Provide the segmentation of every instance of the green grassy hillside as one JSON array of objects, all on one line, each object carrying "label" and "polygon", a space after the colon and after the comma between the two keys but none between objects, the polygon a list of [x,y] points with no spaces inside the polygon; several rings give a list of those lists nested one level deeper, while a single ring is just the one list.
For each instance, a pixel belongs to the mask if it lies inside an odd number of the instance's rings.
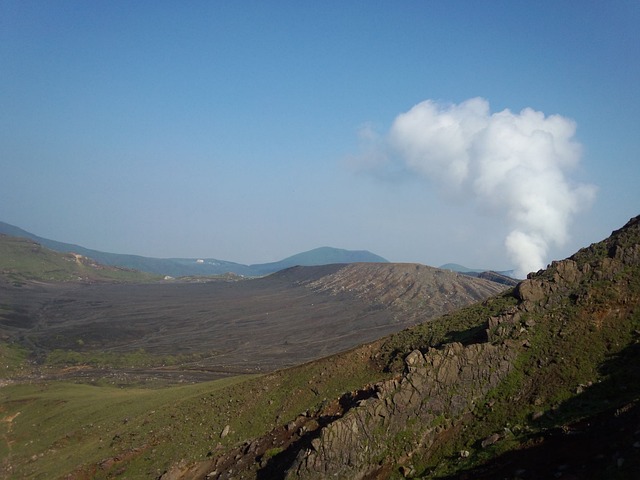
[{"label": "green grassy hillside", "polygon": [[176,464],[201,465],[213,456],[228,451],[250,439],[264,435],[279,425],[293,420],[303,412],[315,413],[347,392],[380,378],[380,374],[368,360],[371,350],[367,347],[309,364],[261,376],[240,376],[213,382],[157,389],[123,388],[105,380],[93,385],[53,382],[26,384],[10,384],[0,389],[0,457],[2,461],[1,478],[62,478],[71,473],[71,478],[157,478]]},{"label": "green grassy hillside", "polygon": [[145,282],[157,280],[158,276],[121,268],[103,266],[86,257],[75,254],[64,254],[52,251],[31,240],[4,235],[0,235],[0,275],[9,280],[17,283],[28,280],[52,282],[101,281],[130,282]]},{"label": "green grassy hillside", "polygon": [[[71,473],[88,478],[99,478],[109,475],[139,456],[150,456],[153,460],[153,470],[132,471],[129,478],[154,478],[158,469],[168,462],[179,458],[172,454],[176,450],[181,454],[188,449],[195,448],[198,455],[207,453],[202,441],[192,442],[191,431],[182,428],[191,422],[201,420],[205,412],[194,409],[203,399],[211,402],[208,407],[225,408],[227,397],[219,392],[250,378],[238,377],[229,379],[193,385],[160,389],[123,389],[117,386],[76,384],[61,382],[11,385],[0,388],[0,453],[2,478],[60,478]],[[203,441],[212,432],[210,423],[201,433]]]}]

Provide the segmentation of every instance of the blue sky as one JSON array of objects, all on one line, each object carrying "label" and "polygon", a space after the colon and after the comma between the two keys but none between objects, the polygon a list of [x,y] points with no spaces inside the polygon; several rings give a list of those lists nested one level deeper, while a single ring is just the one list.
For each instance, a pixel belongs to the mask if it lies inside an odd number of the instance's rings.
[{"label": "blue sky", "polygon": [[[209,257],[246,263],[268,262],[323,245],[352,249],[368,249],[393,261],[439,265],[451,261],[478,268],[511,269],[517,261],[506,246],[508,236],[519,229],[541,241],[544,261],[562,258],[602,238],[640,212],[640,1],[421,2],[214,2],[22,1],[0,0],[0,219],[42,236],[105,251],[163,257]],[[574,123],[576,132],[566,141],[580,147],[578,157],[554,170],[574,205],[558,212],[561,234],[543,237],[508,206],[510,196],[495,200],[506,187],[517,197],[519,175],[484,196],[476,192],[474,153],[505,108],[517,123],[526,108]],[[480,97],[488,106],[481,132],[463,142],[472,158],[466,182],[455,193],[438,172],[447,166],[427,167],[434,146],[430,144],[413,164],[406,146],[398,144],[398,118],[418,106],[434,105],[433,122],[453,116],[464,124],[464,101]],[[559,203],[547,183],[540,183],[541,199]],[[573,194],[582,187],[592,192],[583,198]],[[495,153],[487,149],[479,164]],[[547,135],[554,146],[556,130]],[[538,171],[527,163],[524,172]]]}]

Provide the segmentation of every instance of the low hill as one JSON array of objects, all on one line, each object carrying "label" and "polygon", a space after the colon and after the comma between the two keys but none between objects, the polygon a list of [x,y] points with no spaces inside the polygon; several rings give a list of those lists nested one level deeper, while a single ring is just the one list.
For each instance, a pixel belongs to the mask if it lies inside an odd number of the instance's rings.
[{"label": "low hill", "polygon": [[267,274],[295,266],[311,266],[335,264],[368,263],[389,263],[386,259],[367,251],[355,251],[340,249],[329,247],[321,247],[312,250],[294,255],[277,262],[262,264],[256,264],[249,266],[255,271],[260,274]]},{"label": "low hill", "polygon": [[514,271],[512,270],[499,271],[476,269],[472,269],[462,265],[454,263],[448,263],[440,266],[439,268],[465,274],[472,276],[486,276],[490,274],[500,276],[506,284],[510,284],[515,285],[517,281],[514,276]]},{"label": "low hill", "polygon": [[0,277],[15,284],[20,284],[26,281],[66,282],[147,282],[159,279],[152,275],[122,268],[100,265],[93,260],[78,254],[64,254],[50,250],[31,240],[0,234]]},{"label": "low hill", "polygon": [[485,270],[477,269],[472,269],[459,264],[453,263],[448,263],[440,266],[439,268],[447,270],[449,270],[461,273],[480,273],[484,271]]},{"label": "low hill", "polygon": [[332,295],[347,294],[359,299],[374,308],[391,309],[397,313],[396,318],[401,322],[407,324],[418,323],[446,312],[450,312],[496,293],[503,291],[506,287],[502,282],[466,276],[457,273],[418,264],[374,263],[361,263],[357,264],[342,265],[337,268],[328,267],[295,267],[275,273],[274,277],[283,278],[321,293],[328,293]]},{"label": "low hill", "polygon": [[507,275],[496,272],[491,271],[487,271],[483,272],[477,274],[471,275],[477,278],[480,278],[488,280],[508,286],[516,286],[519,281]]},{"label": "low hill", "polygon": [[295,255],[277,262],[248,265],[212,258],[157,258],[134,255],[110,253],[89,249],[78,245],[61,242],[37,236],[18,227],[0,221],[0,234],[30,239],[52,250],[65,253],[76,253],[92,259],[100,264],[125,268],[156,274],[174,276],[195,276],[219,275],[229,273],[246,276],[262,276],[295,265],[318,265],[336,263],[371,262],[388,262],[385,259],[367,251],[353,251],[327,247],[322,247]]}]

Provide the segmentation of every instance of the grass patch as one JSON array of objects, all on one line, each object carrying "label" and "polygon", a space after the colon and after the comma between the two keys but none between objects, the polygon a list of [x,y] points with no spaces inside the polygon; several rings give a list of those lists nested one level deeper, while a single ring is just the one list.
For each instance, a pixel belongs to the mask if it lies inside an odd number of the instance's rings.
[{"label": "grass patch", "polygon": [[45,361],[45,365],[57,367],[70,366],[86,365],[97,368],[144,368],[160,366],[173,366],[182,365],[200,360],[211,355],[203,353],[168,355],[158,355],[147,352],[142,348],[134,352],[97,352],[91,351],[85,352],[57,349],[48,354]]},{"label": "grass patch", "polygon": [[[156,478],[182,458],[188,462],[205,461],[213,452],[217,454],[248,440],[265,434],[276,426],[289,422],[305,411],[317,411],[328,401],[384,377],[369,361],[370,350],[365,347],[326,359],[263,376],[246,376],[186,386],[156,389],[124,388],[57,382],[35,385],[13,385],[0,389],[0,418],[14,419],[0,423],[1,433],[0,458],[5,459],[0,475],[4,478],[60,478],[72,472],[90,478]],[[228,424],[228,435],[220,435]]]},{"label": "grass patch", "polygon": [[0,342],[0,379],[5,378],[11,378],[15,376],[27,373],[30,369],[27,362],[29,354],[28,350],[21,346],[14,344],[4,342]]},{"label": "grass patch", "polygon": [[[0,456],[3,460],[2,467],[3,478],[58,478],[84,466],[90,470],[106,459],[126,455],[138,448],[141,455],[159,441],[159,436],[174,412],[181,411],[181,406],[196,397],[218,394],[223,390],[246,380],[250,377],[235,377],[206,383],[155,390],[143,389],[128,389],[57,382],[49,384],[25,385],[12,385],[0,389],[0,417],[4,420],[0,424]],[[163,464],[162,458],[155,458],[159,465]],[[100,477],[98,471],[91,474]],[[180,428],[186,425],[180,421]]]},{"label": "grass patch", "polygon": [[269,449],[265,452],[263,456],[263,460],[266,461],[270,459],[283,452],[285,450],[281,447],[276,447]]}]

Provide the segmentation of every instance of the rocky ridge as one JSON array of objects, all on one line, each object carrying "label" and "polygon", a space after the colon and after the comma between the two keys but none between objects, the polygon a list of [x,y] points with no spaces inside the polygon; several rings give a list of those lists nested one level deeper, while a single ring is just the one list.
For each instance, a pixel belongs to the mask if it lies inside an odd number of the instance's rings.
[{"label": "rocky ridge", "polygon": [[[394,452],[402,463],[408,462],[417,448],[428,449],[444,435],[452,421],[471,411],[476,403],[501,381],[511,369],[515,352],[504,345],[477,344],[466,347],[459,343],[452,343],[440,350],[431,348],[424,354],[416,349],[405,358],[407,372],[399,379],[393,379],[376,386],[376,396],[362,402],[343,417],[327,426],[319,437],[311,443],[311,448],[299,454],[285,478],[326,478],[332,476],[354,478],[387,477],[391,466],[383,461]],[[404,471],[412,471],[412,466],[406,466]]]},{"label": "rocky ridge", "polygon": [[[316,422],[294,442],[279,445],[280,462],[269,461],[249,443],[234,458],[236,470],[211,470],[207,478],[322,478],[384,479],[394,476],[429,478],[445,471],[459,471],[482,464],[506,449],[516,449],[535,438],[542,444],[552,434],[569,435],[571,423],[616,408],[626,410],[640,400],[640,372],[632,367],[640,358],[638,344],[640,328],[640,217],[636,217],[606,240],[581,250],[567,260],[552,263],[547,269],[531,275],[508,294],[508,306],[469,328],[475,332],[459,341],[435,341],[427,326],[418,326],[407,334],[411,348],[403,353],[396,348],[387,355],[387,368],[393,369],[392,355],[403,357],[403,368],[394,377],[366,387],[358,400],[332,416],[308,415]],[[621,463],[619,451],[613,459],[597,465],[602,473],[614,467],[621,478],[634,478],[630,473],[640,464],[638,456]],[[548,468],[583,478],[599,478],[579,475],[597,467],[569,463]],[[513,471],[514,478],[539,478],[534,466]],[[244,461],[247,467],[236,469]]]}]

